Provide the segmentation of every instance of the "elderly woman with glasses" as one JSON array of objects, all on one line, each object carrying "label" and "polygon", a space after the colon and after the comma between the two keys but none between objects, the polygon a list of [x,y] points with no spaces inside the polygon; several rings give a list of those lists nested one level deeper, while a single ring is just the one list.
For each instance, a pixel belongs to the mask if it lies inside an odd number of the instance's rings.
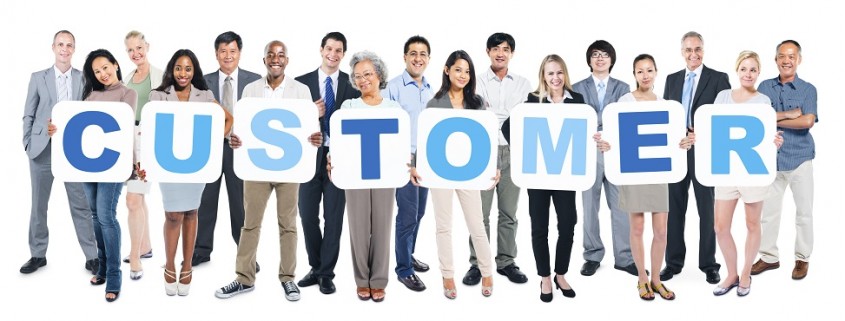
[{"label": "elderly woman with glasses", "polygon": [[[353,260],[354,275],[359,299],[380,302],[385,298],[385,288],[388,282],[389,270],[391,228],[395,199],[395,188],[379,188],[375,189],[346,189],[345,193]],[[341,109],[390,108],[401,108],[399,103],[382,97],[381,92],[387,85],[387,66],[375,53],[367,51],[355,53],[350,62],[351,69],[350,78],[353,87],[361,92],[361,98],[347,100],[341,105]],[[329,172],[332,164],[329,158]]]}]

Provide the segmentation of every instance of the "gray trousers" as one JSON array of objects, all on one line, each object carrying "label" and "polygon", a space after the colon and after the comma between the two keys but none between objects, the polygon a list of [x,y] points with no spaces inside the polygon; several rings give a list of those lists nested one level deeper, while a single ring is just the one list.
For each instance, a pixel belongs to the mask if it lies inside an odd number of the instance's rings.
[{"label": "gray trousers", "polygon": [[[501,172],[501,177],[499,182],[493,190],[481,191],[483,220],[487,236],[489,241],[490,235],[490,222],[489,218],[492,206],[494,190],[497,196],[498,204],[497,235],[497,244],[495,260],[497,268],[500,269],[512,264],[517,254],[516,237],[516,233],[518,225],[516,214],[518,201],[520,190],[511,179],[510,152],[508,145],[499,145],[498,150],[498,161]],[[476,251],[470,239],[470,264],[477,265]]]},{"label": "gray trousers", "polygon": [[597,157],[596,181],[592,187],[582,193],[583,207],[583,223],[584,237],[583,242],[584,250],[583,259],[590,261],[601,262],[605,253],[605,248],[601,239],[599,217],[602,185],[606,192],[606,198],[611,214],[612,241],[615,265],[624,267],[633,264],[633,260],[630,247],[629,232],[629,214],[619,208],[618,193],[617,186],[609,182],[604,174],[604,155],[599,151]]},{"label": "gray trousers", "polygon": [[[29,244],[32,257],[46,257],[49,238],[49,233],[47,223],[47,210],[54,178],[51,168],[51,143],[49,143],[43,152],[35,158],[29,160],[31,183],[31,197],[32,203],[29,230]],[[65,182],[65,187],[71,214],[77,238],[86,260],[97,258],[97,251],[92,218],[92,213],[88,203],[81,183],[73,183]]]},{"label": "gray trousers", "polygon": [[357,287],[384,289],[388,282],[389,275],[392,221],[395,201],[395,188],[387,189],[349,189],[345,190],[347,213],[352,252],[352,259],[354,276]]}]

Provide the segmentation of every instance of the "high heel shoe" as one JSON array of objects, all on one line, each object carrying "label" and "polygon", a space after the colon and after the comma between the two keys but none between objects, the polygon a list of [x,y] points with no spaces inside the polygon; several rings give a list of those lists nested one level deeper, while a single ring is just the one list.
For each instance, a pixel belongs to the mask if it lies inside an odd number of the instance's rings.
[{"label": "high heel shoe", "polygon": [[130,270],[130,279],[133,280],[138,280],[142,278],[144,273],[144,271],[143,270],[133,271]]},{"label": "high heel shoe", "polygon": [[457,294],[453,279],[448,279],[448,280],[452,280],[452,287],[447,289],[446,284],[446,279],[444,277],[443,281],[444,285],[443,286],[443,293],[446,298],[452,300],[456,298]]},{"label": "high heel shoe", "polygon": [[[481,292],[484,297],[490,297],[492,294],[493,289],[492,280],[492,276],[487,276],[489,277],[483,277],[482,279],[482,283]],[[483,284],[485,279],[489,279],[491,285],[489,286],[484,286]]]},{"label": "high heel shoe", "polygon": [[[165,291],[168,296],[173,296],[177,294],[178,293],[178,289],[177,285],[178,281],[177,275],[173,271],[167,270],[165,267],[164,271],[165,279],[164,283],[165,285]],[[171,283],[167,282],[167,278],[171,278],[175,281]]]},{"label": "high heel shoe", "polygon": [[190,291],[191,284],[190,282],[186,284],[182,283],[182,280],[192,276],[192,270],[188,270],[190,271],[184,271],[180,273],[179,281],[178,281],[176,287],[177,285],[178,295],[181,296],[186,296],[188,295]]},{"label": "high heel shoe", "polygon": [[543,283],[541,279],[541,285],[540,283],[541,291],[540,298],[542,302],[546,302],[547,303],[552,301],[553,299],[553,292],[545,293],[544,294],[542,289],[543,287]]},{"label": "high heel shoe", "polygon": [[574,298],[576,295],[575,291],[572,288],[568,289],[563,289],[560,285],[557,280],[557,278],[555,275],[554,280],[554,281],[556,288],[561,290],[562,294],[566,297],[570,298]]}]

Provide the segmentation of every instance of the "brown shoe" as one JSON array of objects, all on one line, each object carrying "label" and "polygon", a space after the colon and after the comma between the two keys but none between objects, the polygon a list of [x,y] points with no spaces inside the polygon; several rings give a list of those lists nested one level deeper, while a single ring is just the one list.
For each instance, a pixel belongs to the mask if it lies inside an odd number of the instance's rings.
[{"label": "brown shoe", "polygon": [[792,272],[792,279],[796,280],[800,280],[806,277],[808,270],[809,262],[802,261],[800,260],[796,260],[795,262],[795,266]]},{"label": "brown shoe", "polygon": [[780,266],[779,262],[769,263],[766,262],[761,259],[757,259],[759,260],[753,264],[752,267],[751,271],[751,275],[757,275],[765,271],[779,268]]}]

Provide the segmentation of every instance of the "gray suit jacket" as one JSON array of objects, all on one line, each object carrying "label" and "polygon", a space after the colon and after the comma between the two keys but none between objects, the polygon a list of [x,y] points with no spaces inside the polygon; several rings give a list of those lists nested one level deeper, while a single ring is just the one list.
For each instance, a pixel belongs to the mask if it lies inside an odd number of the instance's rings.
[{"label": "gray suit jacket", "polygon": [[[48,122],[51,117],[53,107],[58,101],[56,85],[56,76],[53,65],[50,68],[32,73],[28,88],[23,119],[23,145],[27,154],[30,159],[34,159],[42,153],[50,140],[47,131]],[[71,100],[81,100],[83,89],[83,76],[81,72],[75,68],[71,70],[72,93]]]},{"label": "gray suit jacket", "polygon": [[[238,86],[237,90],[238,98],[242,98],[244,89],[248,84],[253,82],[262,78],[261,76],[255,73],[239,68],[238,73]],[[219,70],[215,70],[214,72],[204,75],[204,78],[209,88],[213,94],[215,99],[222,104],[222,102],[219,91]]]},{"label": "gray suit jacket", "polygon": [[[585,103],[589,105],[595,109],[597,113],[598,123],[598,131],[603,131],[602,114],[603,108],[600,104],[595,83],[592,76],[590,76],[585,79],[578,82],[573,85],[573,91],[579,93],[584,97]],[[605,96],[605,106],[618,101],[619,98],[630,92],[630,88],[628,84],[611,77],[608,77],[607,86]]]}]

